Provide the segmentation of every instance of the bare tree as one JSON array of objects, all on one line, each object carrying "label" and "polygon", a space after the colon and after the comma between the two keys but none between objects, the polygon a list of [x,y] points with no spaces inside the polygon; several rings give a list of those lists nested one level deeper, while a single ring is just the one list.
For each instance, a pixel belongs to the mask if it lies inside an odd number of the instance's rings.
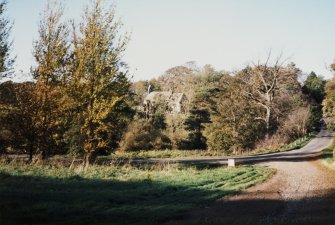
[{"label": "bare tree", "polygon": [[266,128],[266,138],[268,138],[270,132],[271,126],[271,122],[273,111],[274,98],[279,87],[278,83],[280,76],[284,76],[290,71],[286,68],[283,68],[283,64],[284,64],[286,60],[282,61],[281,56],[277,58],[273,65],[270,64],[271,54],[269,54],[265,63],[258,62],[257,64],[253,63],[253,66],[249,66],[240,73],[238,75],[240,82],[242,93],[244,97],[258,105],[262,107],[265,111],[264,116],[258,116],[254,119],[256,119],[264,121]]}]

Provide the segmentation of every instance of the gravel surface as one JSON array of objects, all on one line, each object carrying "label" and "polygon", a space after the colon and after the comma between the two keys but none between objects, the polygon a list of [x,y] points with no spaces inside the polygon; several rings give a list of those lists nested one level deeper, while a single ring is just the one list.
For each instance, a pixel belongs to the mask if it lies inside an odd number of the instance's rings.
[{"label": "gravel surface", "polygon": [[264,156],[239,159],[243,162],[248,162],[257,163],[277,169],[277,173],[268,181],[264,183],[248,189],[235,196],[228,197],[218,201],[209,207],[195,210],[190,212],[182,218],[178,220],[168,222],[169,225],[176,224],[211,224],[244,225],[316,225],[335,225],[335,173],[326,169],[315,160],[320,156],[320,151],[331,144],[332,138],[326,131],[322,131],[317,138],[301,149],[285,153],[281,153]]}]

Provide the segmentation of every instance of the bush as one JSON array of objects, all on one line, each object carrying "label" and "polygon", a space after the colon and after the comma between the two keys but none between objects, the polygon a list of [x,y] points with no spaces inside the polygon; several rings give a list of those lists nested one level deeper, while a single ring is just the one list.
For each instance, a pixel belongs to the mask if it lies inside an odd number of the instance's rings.
[{"label": "bush", "polygon": [[180,143],[187,138],[189,132],[184,129],[184,121],[186,120],[187,116],[186,114],[167,114],[166,117],[166,122],[167,128],[164,132],[169,139],[171,140],[172,148],[175,149],[180,149]]},{"label": "bush", "polygon": [[268,137],[270,138],[260,140],[256,145],[256,149],[276,149],[280,148],[283,144],[286,144],[290,142],[288,136],[282,133],[278,133],[278,132]]},{"label": "bush", "polygon": [[282,126],[280,127],[279,128],[278,132],[281,137],[286,141],[285,143],[292,141],[306,135],[310,127],[310,123],[311,113],[309,108],[307,107],[299,107],[291,112],[287,117]]},{"label": "bush", "polygon": [[163,149],[172,149],[172,143],[168,136],[165,135],[163,131],[166,126],[164,121],[164,117],[159,116],[155,116],[154,118],[147,119],[141,118],[137,118],[129,125],[127,130],[120,144],[120,151],[137,151],[142,150]]},{"label": "bush", "polygon": [[281,124],[281,125],[274,134],[269,137],[270,138],[260,140],[256,145],[256,149],[273,149],[280,148],[282,145],[287,144],[301,137],[306,136],[307,132],[311,129],[311,125],[312,121],[311,119],[312,115],[310,109],[307,107],[298,107],[291,112],[285,119]]}]

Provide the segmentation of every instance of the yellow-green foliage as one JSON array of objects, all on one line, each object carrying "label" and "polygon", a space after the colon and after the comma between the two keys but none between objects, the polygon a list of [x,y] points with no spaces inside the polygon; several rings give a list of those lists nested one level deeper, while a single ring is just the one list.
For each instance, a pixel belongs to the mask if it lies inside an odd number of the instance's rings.
[{"label": "yellow-green foliage", "polygon": [[121,60],[121,56],[125,48],[129,38],[126,36],[119,37],[119,31],[121,27],[121,23],[115,17],[115,13],[113,8],[107,9],[103,7],[103,1],[99,0],[94,0],[86,9],[82,21],[79,26],[79,33],[75,33],[75,37],[73,41],[75,61],[72,65],[73,74],[70,84],[72,87],[74,100],[80,107],[83,123],[80,130],[83,137],[83,146],[85,153],[85,161],[87,164],[93,161],[96,153],[100,150],[104,150],[108,148],[111,137],[115,132],[120,132],[110,118],[118,116],[116,112],[118,107],[129,97],[129,91],[130,83],[127,77],[124,66]]},{"label": "yellow-green foliage", "polygon": [[171,140],[166,136],[165,132],[166,126],[165,119],[164,115],[160,114],[156,114],[151,116],[152,117],[147,119],[145,118],[141,118],[135,117],[134,121],[130,123],[126,131],[120,144],[120,148],[121,152],[134,151],[144,150],[161,149],[172,149]]},{"label": "yellow-green foliage", "polygon": [[188,132],[185,130],[184,125],[184,121],[186,120],[187,116],[187,114],[167,114],[166,116],[166,120],[167,128],[165,132],[166,134],[170,139],[172,143],[172,146],[175,150],[177,147],[179,142],[187,138]]},{"label": "yellow-green foliage", "polygon": [[323,116],[326,117],[327,117],[326,122],[328,126],[328,128],[334,130],[335,128],[335,124],[334,120],[335,114],[335,77],[334,77],[326,83],[325,90],[326,96],[324,101],[323,102]]},{"label": "yellow-green foliage", "polygon": [[[36,80],[36,84],[33,85],[33,89],[30,94],[31,98],[27,101],[20,101],[20,96],[17,97],[20,103],[27,104],[27,108],[32,108],[31,105],[35,106],[31,114],[31,120],[33,121],[34,129],[36,133],[34,147],[38,151],[44,156],[46,156],[48,151],[55,145],[54,134],[55,127],[57,123],[57,117],[59,114],[59,109],[58,100],[63,94],[60,87],[63,80],[66,75],[65,69],[68,62],[69,52],[69,45],[67,39],[68,31],[66,25],[62,23],[63,7],[50,1],[47,5],[42,15],[39,26],[38,33],[39,34],[38,38],[34,43],[34,47],[33,54],[36,61],[37,65],[33,72],[33,75]],[[21,89],[17,94],[20,95],[22,91]]]}]

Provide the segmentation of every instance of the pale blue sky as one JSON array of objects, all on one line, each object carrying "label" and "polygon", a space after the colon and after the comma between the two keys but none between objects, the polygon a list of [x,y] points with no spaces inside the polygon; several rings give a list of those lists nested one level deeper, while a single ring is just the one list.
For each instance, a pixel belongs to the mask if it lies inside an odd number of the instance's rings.
[{"label": "pale blue sky", "polygon": [[[308,73],[312,70],[327,77],[331,74],[327,68],[335,58],[335,0],[329,0],[117,0],[117,13],[122,19],[126,30],[132,32],[132,39],[128,47],[125,57],[136,80],[156,77],[172,66],[183,64],[188,61],[196,61],[199,65],[212,64],[216,69],[232,71],[242,68],[249,62],[265,58],[271,48],[274,55],[283,52],[286,57],[291,56],[291,61],[295,62],[299,68]],[[15,22],[13,31],[14,45],[14,52],[17,56],[17,71],[28,72],[30,66],[34,63],[31,52],[33,39],[37,37],[37,26],[40,12],[47,0],[9,0],[7,15]],[[79,17],[84,4],[86,0],[64,0],[66,7],[66,18]]]}]

